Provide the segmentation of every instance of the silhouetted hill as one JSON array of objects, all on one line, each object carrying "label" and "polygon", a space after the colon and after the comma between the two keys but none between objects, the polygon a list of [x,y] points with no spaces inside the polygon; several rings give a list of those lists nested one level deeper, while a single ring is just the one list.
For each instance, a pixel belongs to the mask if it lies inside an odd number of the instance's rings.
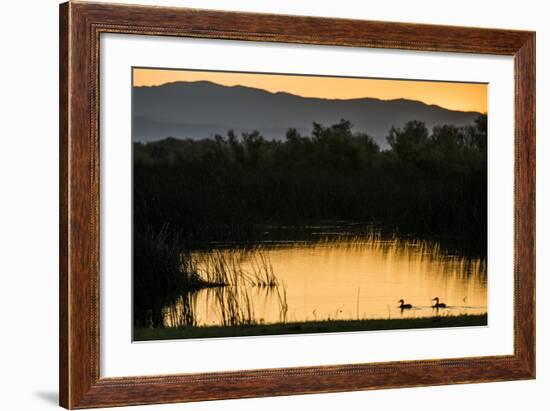
[{"label": "silhouetted hill", "polygon": [[286,93],[271,93],[264,90],[241,86],[228,87],[205,81],[198,82],[178,82],[152,87],[135,87],[133,91],[134,116],[133,121],[133,141],[154,141],[168,137],[200,139],[218,134],[225,135],[230,128],[238,132],[257,130],[267,139],[284,139],[287,129],[293,127],[303,134],[309,134],[314,121],[327,126],[337,123],[341,118],[352,122],[355,131],[366,132],[378,142],[381,147],[387,147],[386,136],[391,126],[402,127],[408,120],[424,121],[429,129],[436,125],[449,124],[460,126],[471,124],[478,113],[454,111],[416,101],[403,99],[385,100],[366,98],[344,100],[313,98],[307,98]]}]

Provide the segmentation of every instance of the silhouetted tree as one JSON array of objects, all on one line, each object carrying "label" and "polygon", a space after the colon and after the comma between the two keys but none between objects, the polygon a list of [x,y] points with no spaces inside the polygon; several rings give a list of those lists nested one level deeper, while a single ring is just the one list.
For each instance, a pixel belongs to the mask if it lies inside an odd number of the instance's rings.
[{"label": "silhouetted tree", "polygon": [[352,124],[345,120],[327,127],[314,122],[310,135],[302,135],[295,129],[289,129],[283,141],[265,140],[258,131],[247,132],[238,137],[231,129],[224,138],[218,134],[212,138],[199,140],[169,138],[155,143],[134,143],[134,221],[136,231],[143,227],[162,227],[167,224],[182,231],[181,241],[245,240],[254,234],[256,227],[266,224],[297,226],[317,221],[344,220],[381,224],[391,229],[428,235],[450,235],[463,238],[483,248],[486,242],[487,186],[487,116],[480,116],[473,125],[465,127],[443,125],[436,127],[430,132],[423,122],[410,121],[402,129],[391,127],[387,139],[390,149],[382,151],[372,138],[364,133],[354,133]]}]

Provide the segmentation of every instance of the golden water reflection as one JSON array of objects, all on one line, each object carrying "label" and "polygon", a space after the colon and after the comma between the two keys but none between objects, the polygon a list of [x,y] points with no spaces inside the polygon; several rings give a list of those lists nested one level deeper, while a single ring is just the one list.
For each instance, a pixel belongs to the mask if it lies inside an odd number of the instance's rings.
[{"label": "golden water reflection", "polygon": [[[310,321],[332,319],[412,318],[439,315],[479,314],[487,312],[487,281],[485,260],[446,254],[440,250],[438,243],[409,240],[385,240],[369,238],[362,240],[270,245],[246,251],[224,250],[214,251],[225,256],[230,254],[243,273],[253,272],[260,252],[262,259],[267,259],[278,282],[278,287],[256,287],[245,281],[237,281],[229,287],[202,290],[186,297],[185,305],[182,299],[176,308],[180,317],[183,310],[194,325],[227,325],[227,301],[233,297],[244,310],[244,319],[253,322],[265,323]],[[192,254],[203,271],[209,269],[205,262],[213,251],[197,251]],[[432,308],[434,296],[447,305],[444,309],[436,310]],[[401,299],[414,307],[409,310],[401,310],[397,302]],[[165,320],[167,326],[176,325],[173,314],[167,313]]]}]

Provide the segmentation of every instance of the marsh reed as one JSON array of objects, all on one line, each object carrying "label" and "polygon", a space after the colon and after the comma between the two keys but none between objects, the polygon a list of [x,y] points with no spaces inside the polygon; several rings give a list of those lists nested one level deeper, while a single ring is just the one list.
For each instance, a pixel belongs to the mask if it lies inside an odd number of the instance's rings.
[{"label": "marsh reed", "polygon": [[163,326],[169,327],[196,326],[199,320],[197,316],[197,297],[199,292],[206,292],[208,304],[219,316],[221,325],[227,326],[250,325],[257,324],[264,320],[257,318],[254,308],[254,297],[250,294],[254,290],[263,290],[268,294],[273,293],[280,308],[280,319],[282,323],[286,322],[288,307],[285,285],[279,283],[267,254],[259,246],[251,249],[218,249],[207,252],[197,253],[181,252],[181,259],[180,270],[185,277],[194,280],[188,282],[194,286],[182,290],[181,295],[167,304],[164,309],[164,315]]}]

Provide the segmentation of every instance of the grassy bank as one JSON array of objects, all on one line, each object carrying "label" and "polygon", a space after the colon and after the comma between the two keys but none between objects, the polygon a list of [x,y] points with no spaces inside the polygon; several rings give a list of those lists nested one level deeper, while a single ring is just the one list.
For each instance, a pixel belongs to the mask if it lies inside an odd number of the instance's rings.
[{"label": "grassy bank", "polygon": [[383,319],[323,321],[293,323],[257,324],[228,327],[218,326],[169,328],[135,328],[134,333],[134,340],[139,341],[198,338],[207,338],[266,335],[336,332],[357,331],[366,331],[444,327],[458,327],[487,325],[487,314],[479,315],[443,316],[436,317],[407,319]]}]

